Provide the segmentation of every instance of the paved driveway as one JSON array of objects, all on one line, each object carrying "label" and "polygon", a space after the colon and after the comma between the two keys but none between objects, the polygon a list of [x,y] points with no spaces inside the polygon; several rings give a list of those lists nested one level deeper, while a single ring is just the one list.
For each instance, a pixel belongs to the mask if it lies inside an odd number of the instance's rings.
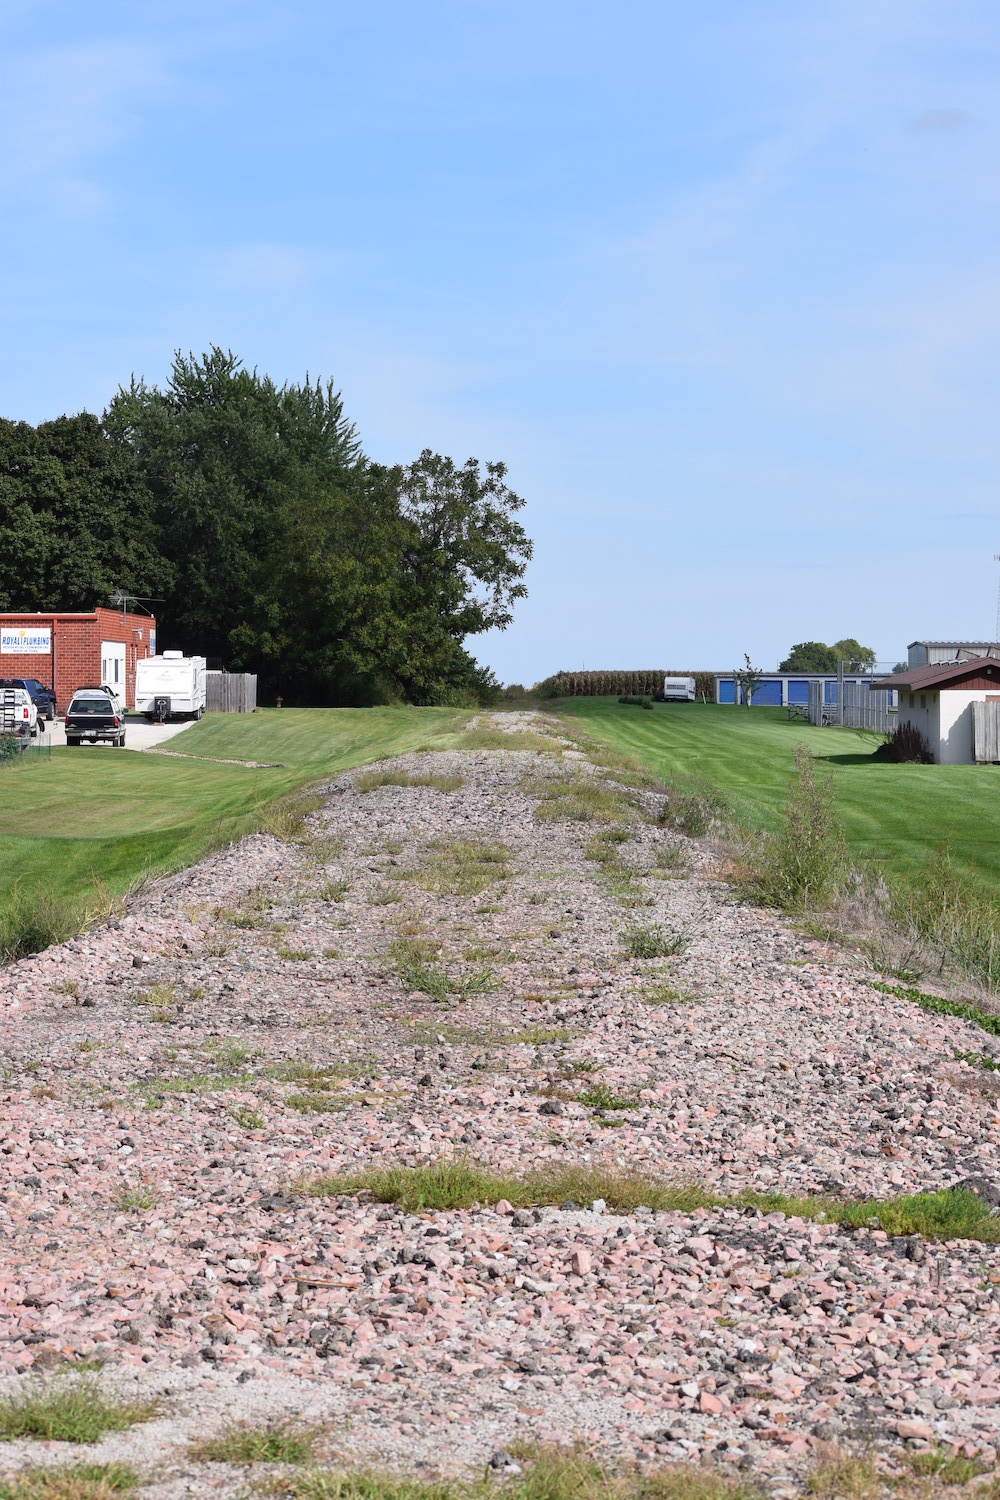
[{"label": "paved driveway", "polygon": [[[126,749],[145,750],[169,740],[189,727],[191,720],[174,721],[164,724],[150,724],[141,716],[129,715],[126,720]],[[66,742],[63,717],[57,717],[54,722],[45,726],[44,739],[51,740],[52,746],[65,746]],[[88,748],[112,749],[106,741]]]}]

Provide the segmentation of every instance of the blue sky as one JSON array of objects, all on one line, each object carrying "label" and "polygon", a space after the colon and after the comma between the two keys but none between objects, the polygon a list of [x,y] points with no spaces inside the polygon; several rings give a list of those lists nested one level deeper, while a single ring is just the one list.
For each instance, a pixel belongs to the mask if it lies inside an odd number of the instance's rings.
[{"label": "blue sky", "polygon": [[795,641],[856,636],[891,664],[913,638],[991,638],[997,611],[1000,471],[1000,185],[997,116],[1000,15],[989,0],[873,0],[594,4],[586,0],[346,5],[323,0],[91,3],[3,0],[0,11],[5,87],[0,99],[0,414],[33,422],[85,408],[99,412],[133,372],[162,383],[174,350],[226,346],[278,380],[333,376],[373,458],[406,462],[423,448],[505,462],[536,546],[525,601],[508,631],[469,643],[503,680],[532,681],[560,667],[730,667],[745,652],[770,669]]}]

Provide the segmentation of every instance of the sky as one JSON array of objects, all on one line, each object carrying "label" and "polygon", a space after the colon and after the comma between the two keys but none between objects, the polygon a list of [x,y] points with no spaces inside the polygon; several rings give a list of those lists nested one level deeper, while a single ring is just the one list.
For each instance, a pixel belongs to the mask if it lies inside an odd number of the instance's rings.
[{"label": "sky", "polygon": [[0,108],[0,415],[33,423],[84,409],[99,413],[132,374],[163,385],[174,354],[221,345],[279,381],[332,376],[373,460],[406,463],[423,449],[504,462],[535,552],[512,626],[466,643],[505,682],[531,683],[561,668],[728,669],[744,657],[770,670],[795,642],[856,637],[890,667],[913,639],[995,639],[1000,581],[1000,262],[999,17],[994,0],[726,0],[424,1],[193,0],[0,0],[5,82]]}]

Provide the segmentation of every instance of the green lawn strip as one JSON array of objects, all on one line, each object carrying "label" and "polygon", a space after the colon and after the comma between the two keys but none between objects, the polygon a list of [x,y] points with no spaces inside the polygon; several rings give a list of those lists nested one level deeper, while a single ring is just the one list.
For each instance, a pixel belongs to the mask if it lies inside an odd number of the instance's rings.
[{"label": "green lawn strip", "polygon": [[555,1165],[519,1178],[467,1159],[444,1159],[422,1167],[386,1166],[355,1174],[304,1179],[297,1184],[299,1191],[314,1196],[349,1196],[368,1192],[379,1202],[400,1204],[408,1211],[460,1209],[506,1200],[516,1207],[557,1206],[569,1201],[580,1206],[601,1199],[612,1212],[629,1213],[642,1206],[658,1211],[690,1213],[700,1209],[756,1208],[766,1213],[781,1212],[790,1217],[840,1223],[857,1228],[878,1226],[892,1236],[917,1234],[929,1240],[970,1239],[990,1243],[1000,1243],[1000,1220],[994,1219],[973,1192],[955,1189],[901,1196],[886,1200],[845,1200],[810,1195],[801,1197],[751,1190],[724,1198],[693,1185],[675,1185],[612,1169]]},{"label": "green lawn strip", "polygon": [[[210,715],[170,741],[171,756],[130,753],[111,755],[98,750],[57,749],[48,760],[0,771],[0,960],[37,950],[109,912],[113,902],[144,876],[186,867],[207,852],[262,827],[294,832],[296,816],[310,804],[297,800],[305,788],[346,769],[416,749],[460,745],[469,714],[452,710],[402,708],[370,710],[264,710],[252,715]],[[282,763],[279,769],[219,764],[195,756]]]},{"label": "green lawn strip", "polygon": [[781,826],[796,745],[805,744],[834,777],[837,808],[853,857],[877,862],[889,875],[909,878],[919,874],[928,855],[947,843],[956,862],[968,865],[982,884],[994,889],[1000,872],[1000,795],[1000,767],[896,765],[873,760],[877,737],[855,731],[815,728],[801,721],[789,721],[781,708],[736,709],[713,704],[656,705],[652,713],[639,713],[620,707],[614,698],[561,700],[555,708],[568,733],[585,743],[631,757],[663,783],[674,782],[681,794],[708,788],[723,799],[729,815],[745,827],[776,831]]}]

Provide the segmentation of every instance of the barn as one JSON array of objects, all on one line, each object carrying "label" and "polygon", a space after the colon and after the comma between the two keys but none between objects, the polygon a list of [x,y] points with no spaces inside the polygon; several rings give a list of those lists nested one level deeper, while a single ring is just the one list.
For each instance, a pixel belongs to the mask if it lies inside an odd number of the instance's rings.
[{"label": "barn", "polygon": [[[978,760],[993,760],[996,756],[985,749],[983,730],[988,719],[995,720],[999,710],[977,710],[977,704],[1000,704],[1000,658],[982,656],[941,664],[909,668],[876,681],[877,688],[895,688],[898,693],[898,725],[913,725],[930,745],[936,764],[971,764]],[[977,711],[981,728],[977,747]]]},{"label": "barn", "polygon": [[88,613],[0,613],[0,677],[34,678],[55,691],[59,711],[64,711],[74,691],[81,686],[107,684],[117,691],[127,707],[134,707],[135,668],[138,660],[156,653],[156,619],[152,616],[99,607]]}]

